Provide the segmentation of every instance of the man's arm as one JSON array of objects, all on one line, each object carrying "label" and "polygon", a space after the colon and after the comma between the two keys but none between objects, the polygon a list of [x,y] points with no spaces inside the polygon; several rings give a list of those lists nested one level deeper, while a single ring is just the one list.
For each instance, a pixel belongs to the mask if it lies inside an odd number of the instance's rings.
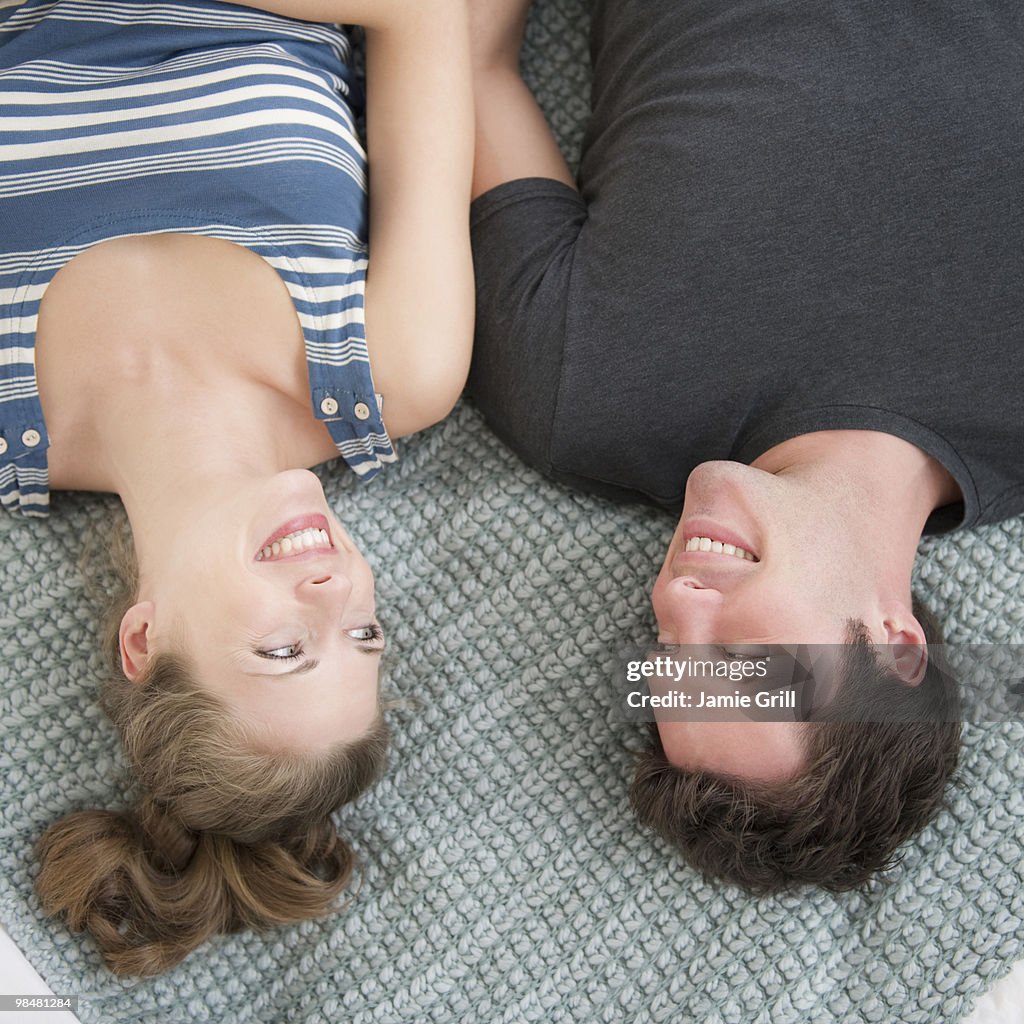
[{"label": "man's arm", "polygon": [[530,0],[470,0],[470,27],[476,119],[476,142],[472,189],[473,198],[507,181],[531,177],[551,178],[575,188],[575,182],[540,108],[519,73],[519,57]]},{"label": "man's arm", "polygon": [[519,57],[529,0],[469,0],[477,131],[473,188],[472,231],[477,290],[477,331],[468,391],[494,430],[527,462],[543,472],[552,472],[551,454],[561,382],[573,273],[587,210],[546,121],[519,73]]}]

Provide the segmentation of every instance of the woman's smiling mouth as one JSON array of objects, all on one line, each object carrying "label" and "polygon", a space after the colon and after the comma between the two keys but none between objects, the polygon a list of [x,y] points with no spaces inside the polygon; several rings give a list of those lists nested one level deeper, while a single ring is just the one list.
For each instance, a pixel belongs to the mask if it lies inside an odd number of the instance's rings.
[{"label": "woman's smiling mouth", "polygon": [[334,547],[329,530],[329,525],[325,516],[317,514],[293,519],[285,523],[266,539],[254,557],[256,561],[273,561],[308,553],[318,554],[333,551]]}]

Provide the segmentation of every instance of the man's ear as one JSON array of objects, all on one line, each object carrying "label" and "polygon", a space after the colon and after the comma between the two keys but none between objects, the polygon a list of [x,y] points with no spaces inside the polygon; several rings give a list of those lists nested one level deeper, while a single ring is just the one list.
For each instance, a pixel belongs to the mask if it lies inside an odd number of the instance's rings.
[{"label": "man's ear", "polygon": [[922,627],[908,606],[899,602],[889,605],[884,611],[881,625],[882,643],[886,645],[886,656],[893,672],[906,686],[918,686],[923,679],[928,666],[928,656],[927,641]]},{"label": "man's ear", "polygon": [[122,667],[125,675],[131,682],[138,682],[147,666],[151,655],[150,644],[150,633],[154,619],[155,606],[151,601],[135,603],[123,616],[119,630],[119,643]]}]

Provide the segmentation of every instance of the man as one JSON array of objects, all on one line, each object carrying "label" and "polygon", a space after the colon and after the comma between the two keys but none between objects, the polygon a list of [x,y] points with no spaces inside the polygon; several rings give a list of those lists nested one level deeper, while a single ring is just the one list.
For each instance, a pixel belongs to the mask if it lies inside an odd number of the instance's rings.
[{"label": "man", "polygon": [[639,817],[681,848],[699,869],[762,891],[807,881],[838,890],[861,884],[935,813],[956,762],[959,731],[926,646],[940,639],[910,595],[911,571],[920,534],[992,522],[1024,511],[1024,370],[1021,271],[1024,261],[1023,17],[1017,0],[958,0],[883,8],[863,0],[599,0],[594,4],[592,113],[576,183],[516,68],[529,0],[474,0],[477,131],[473,232],[478,288],[478,329],[469,391],[495,430],[529,463],[559,480],[613,496],[639,496],[682,514],[652,594],[661,641],[670,644],[847,643],[835,685],[841,705],[890,707],[886,722],[760,723],[659,722],[654,750],[639,762],[632,795]]}]

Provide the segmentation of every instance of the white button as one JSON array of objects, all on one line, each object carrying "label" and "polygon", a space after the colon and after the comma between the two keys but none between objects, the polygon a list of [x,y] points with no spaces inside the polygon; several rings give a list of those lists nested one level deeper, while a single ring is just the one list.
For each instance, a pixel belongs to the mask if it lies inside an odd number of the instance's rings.
[{"label": "white button", "polygon": [[0,437],[0,455],[6,452],[8,448],[7,442],[4,438]]},{"label": "white button", "polygon": [[327,415],[333,415],[337,413],[339,407],[337,401],[332,397],[325,397],[320,404],[320,408],[323,413]]},{"label": "white button", "polygon": [[24,444],[28,447],[36,447],[40,442],[41,436],[37,430],[29,429],[22,434],[21,439]]},{"label": "white button", "polygon": [[370,409],[365,403],[359,402],[354,407],[354,413],[357,418],[361,420],[365,420],[369,418],[370,414]]}]

